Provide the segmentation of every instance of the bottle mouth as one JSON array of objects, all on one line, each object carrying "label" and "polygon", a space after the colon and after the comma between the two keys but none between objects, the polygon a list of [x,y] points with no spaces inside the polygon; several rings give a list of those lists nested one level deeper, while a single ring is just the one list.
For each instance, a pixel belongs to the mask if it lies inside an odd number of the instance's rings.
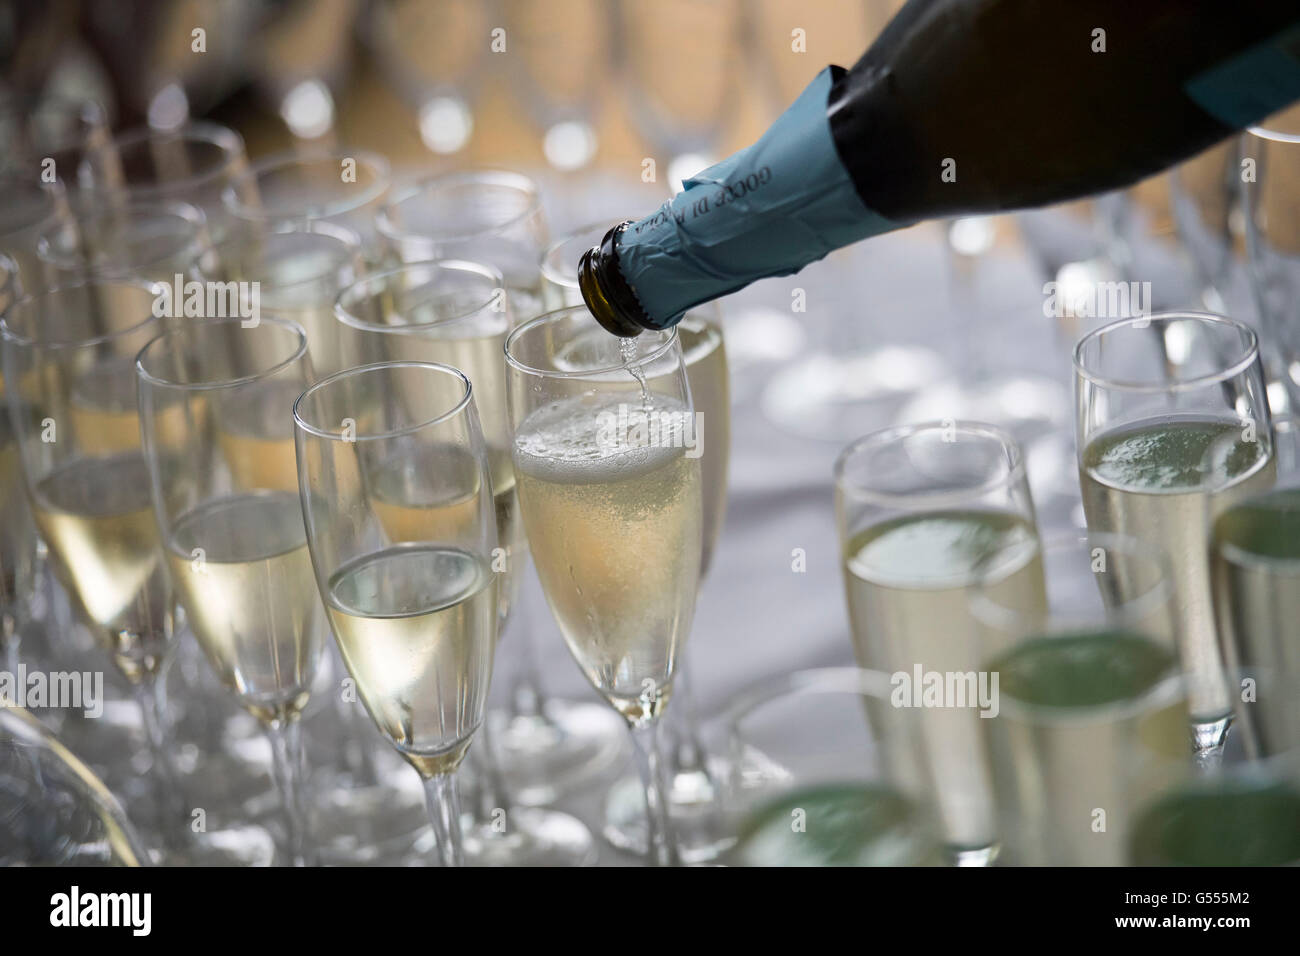
[{"label": "bottle mouth", "polygon": [[628,223],[624,222],[613,227],[605,235],[600,244],[584,252],[578,264],[579,288],[589,311],[604,329],[614,335],[626,338],[635,337],[650,326],[632,290],[617,273],[616,236]]}]

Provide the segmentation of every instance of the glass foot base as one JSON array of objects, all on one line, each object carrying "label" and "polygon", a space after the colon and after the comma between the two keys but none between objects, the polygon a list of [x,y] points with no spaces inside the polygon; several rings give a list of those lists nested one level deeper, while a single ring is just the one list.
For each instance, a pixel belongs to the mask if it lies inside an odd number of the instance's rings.
[{"label": "glass foot base", "polygon": [[947,850],[951,865],[957,867],[987,867],[992,866],[998,856],[998,848],[995,844],[987,847],[971,848],[961,848],[951,847]]},{"label": "glass foot base", "polygon": [[[682,863],[699,864],[717,860],[734,842],[734,837],[724,831],[716,781],[724,779],[725,768],[710,760],[709,771],[678,771],[669,780],[669,814]],[[616,849],[643,856],[647,853],[647,835],[645,793],[638,778],[629,776],[621,778],[612,786],[606,798],[603,837]]]},{"label": "glass foot base", "polygon": [[507,791],[517,806],[541,806],[551,804],[564,794],[579,789],[610,769],[625,752],[627,741],[626,725],[612,709],[605,704],[546,699],[544,715],[513,715],[498,711],[489,714],[494,747]]}]

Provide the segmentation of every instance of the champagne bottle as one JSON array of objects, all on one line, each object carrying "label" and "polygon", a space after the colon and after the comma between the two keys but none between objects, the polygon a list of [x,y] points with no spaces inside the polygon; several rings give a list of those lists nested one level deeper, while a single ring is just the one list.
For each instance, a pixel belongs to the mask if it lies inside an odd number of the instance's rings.
[{"label": "champagne bottle", "polygon": [[910,0],[850,71],[828,66],[756,143],[691,178],[675,197],[647,218],[618,224],[579,261],[580,286],[587,305],[604,328],[620,336],[669,327],[693,306],[740,289],[760,277],[791,274],[842,245],[927,219],[992,212],[1057,202],[1132,184],[1215,143],[1300,97],[1300,7],[1292,0],[1106,0],[1045,4],[1038,0]]}]

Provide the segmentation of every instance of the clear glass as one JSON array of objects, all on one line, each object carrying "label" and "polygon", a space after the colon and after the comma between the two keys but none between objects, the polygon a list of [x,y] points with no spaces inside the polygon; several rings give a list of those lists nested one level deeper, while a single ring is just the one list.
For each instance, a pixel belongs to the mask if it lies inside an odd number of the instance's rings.
[{"label": "clear glass", "polygon": [[225,279],[258,284],[260,306],[275,315],[298,323],[306,331],[313,372],[321,378],[360,363],[363,358],[356,345],[334,318],[334,306],[339,293],[357,280],[366,270],[360,236],[352,230],[328,221],[241,223],[219,251],[220,267]]},{"label": "clear glass", "polygon": [[394,195],[393,200],[378,211],[376,226],[389,263],[396,264],[441,259],[458,259],[486,264],[504,274],[516,322],[531,319],[542,312],[539,291],[539,262],[549,239],[539,191],[533,180],[515,172],[485,171],[450,174],[428,178]]},{"label": "clear glass", "polygon": [[[1271,490],[1242,499],[1220,513],[1214,522],[1211,572],[1215,608],[1226,668],[1231,672],[1259,678],[1269,675],[1300,675],[1300,423],[1295,418],[1274,418],[1272,425],[1276,486]],[[1281,752],[1291,745],[1298,726],[1288,708],[1279,713],[1266,695],[1259,695],[1259,707],[1238,707],[1239,732],[1244,752],[1252,758]],[[1293,682],[1278,696],[1288,702],[1296,699]]]},{"label": "clear glass", "polygon": [[309,696],[320,653],[324,622],[308,552],[299,496],[291,408],[312,377],[305,334],[297,324],[265,315],[254,328],[237,318],[194,321],[161,334],[141,350],[136,361],[141,429],[153,507],[170,574],[191,629],[225,688],[262,724],[271,745],[273,773],[283,804],[287,836],[286,857],[296,866],[315,861],[307,830],[300,719]]},{"label": "clear glass", "polygon": [[726,708],[721,721],[730,771],[724,779],[727,824],[737,843],[725,857],[730,866],[922,866],[943,864],[942,840],[924,784],[924,769],[918,761],[915,713],[891,704],[891,678],[882,672],[844,667],[798,671],[762,682],[741,692]]},{"label": "clear glass", "polygon": [[[694,406],[708,434],[701,457],[703,488],[704,528],[701,579],[707,574],[725,516],[730,445],[730,381],[724,333],[713,306],[707,306],[687,313],[677,326]],[[664,725],[669,742],[669,808],[678,837],[679,851],[686,862],[704,862],[718,857],[732,837],[720,829],[718,773],[725,773],[722,754],[709,753],[701,738],[685,657],[678,667],[677,692],[684,705],[673,708]],[[576,269],[579,255],[602,238],[609,223],[587,226],[557,241],[548,249],[541,266],[543,300],[549,310],[582,304]],[[617,848],[639,854],[646,853],[645,818],[640,805],[639,781],[629,775],[614,784],[607,799],[604,835]],[[606,333],[594,325],[589,334],[599,342]]]},{"label": "clear glass", "polygon": [[688,635],[698,587],[703,535],[702,479],[698,456],[708,436],[696,427],[680,344],[675,330],[644,334],[634,339],[592,338],[593,321],[584,307],[550,312],[514,330],[506,341],[510,416],[514,434],[513,455],[521,509],[542,586],[569,650],[590,682],[626,720],[631,731],[646,795],[650,856],[656,864],[674,864],[678,857],[667,813],[664,766],[659,742],[659,719],[671,695],[678,659]]},{"label": "clear glass", "polygon": [[187,839],[168,741],[163,675],[174,648],[174,600],[149,497],[148,471],[142,447],[136,395],[135,356],[166,324],[154,315],[154,287],[135,281],[94,279],[20,300],[0,319],[10,424],[17,439],[26,492],[38,530],[47,545],[56,576],[67,591],[80,620],[132,688],[139,703],[153,759],[151,773],[161,836],[172,847]]},{"label": "clear glass", "polygon": [[1136,802],[1151,791],[1152,780],[1137,781],[1130,772],[1149,755],[1153,766],[1187,757],[1189,737],[1185,689],[1180,678],[1173,593],[1163,555],[1131,538],[1097,532],[1065,532],[1043,540],[1041,558],[1045,575],[1045,601],[1026,601],[992,583],[976,589],[970,601],[977,624],[980,671],[997,676],[997,711],[981,722],[989,751],[1000,838],[999,863],[1036,866],[1118,866],[1126,861],[1128,832]]},{"label": "clear glass", "polygon": [[1297,225],[1296,211],[1300,196],[1300,107],[1292,107],[1251,128],[1241,138],[1241,156],[1234,172],[1241,195],[1250,286],[1263,340],[1263,359],[1271,386],[1275,382],[1282,390],[1269,393],[1275,412],[1300,408],[1300,324],[1297,320],[1300,297],[1300,229]]},{"label": "clear glass", "polygon": [[[396,264],[445,259],[465,260],[489,266],[504,275],[513,324],[529,320],[544,311],[540,290],[540,263],[549,236],[538,187],[530,178],[512,172],[488,170],[431,177],[400,193],[378,215],[378,226],[389,262]],[[517,642],[522,656],[512,683],[509,710],[490,714],[502,768],[517,799],[532,805],[550,803],[564,791],[582,787],[619,755],[625,735],[617,720],[598,704],[551,697],[543,688],[530,632]],[[528,613],[515,616],[514,628],[526,628]]]},{"label": "clear glass", "polygon": [[137,200],[190,202],[204,211],[213,244],[222,243],[232,223],[221,201],[226,188],[236,183],[248,202],[252,200],[249,191],[257,187],[246,178],[247,160],[243,141],[237,132],[211,122],[193,121],[174,131],[140,127],[121,133],[104,147],[88,150],[79,165],[76,178],[82,193],[107,194],[107,199],[124,196]]},{"label": "clear glass", "polygon": [[454,866],[464,863],[459,802],[454,775],[482,722],[492,669],[498,622],[497,528],[487,453],[468,379],[457,369],[432,363],[400,362],[367,365],[333,375],[306,390],[294,406],[301,499],[318,587],[355,692],[383,734],[422,777],[441,865]]},{"label": "clear glass", "polygon": [[[967,674],[978,670],[977,628],[968,601],[978,580],[1031,607],[1043,601],[1043,577],[1035,515],[1020,447],[1008,434],[984,424],[947,421],[881,430],[856,441],[841,454],[835,465],[836,513],[843,553],[843,570],[855,653],[860,665],[891,673],[918,695],[929,674]],[[969,700],[919,710],[918,729],[925,759],[935,787],[934,800],[950,854],[958,865],[986,865],[994,858],[996,829],[989,768],[981,745],[980,702]]]},{"label": "clear glass", "polygon": [[1231,716],[1211,595],[1209,550],[1211,526],[1217,515],[1241,499],[1272,486],[1275,477],[1269,411],[1255,333],[1237,321],[1202,313],[1165,313],[1116,321],[1082,338],[1075,348],[1076,442],[1084,509],[1090,530],[1127,534],[1163,551],[1169,560],[1179,620],[1180,655],[1188,677],[1189,705],[1196,732],[1196,750],[1211,760],[1221,753]]},{"label": "clear glass", "polygon": [[[510,447],[504,343],[513,322],[502,274],[489,266],[454,260],[410,264],[369,276],[342,291],[335,312],[354,345],[354,354],[371,360],[436,362],[461,369],[472,383],[489,462],[500,555],[497,562],[500,629],[503,635],[520,593],[521,580],[528,567],[528,551],[518,505]],[[553,811],[535,810],[525,814],[513,811],[506,777],[498,763],[492,727],[480,731],[476,771],[479,811],[488,815],[466,846],[470,858],[494,858],[518,864],[590,863],[594,849],[591,840],[579,820]],[[489,822],[496,809],[504,809],[512,824],[508,842],[492,838],[503,833]],[[519,656],[527,661],[531,649],[525,646]]]},{"label": "clear glass", "polygon": [[203,212],[189,203],[122,200],[91,194],[74,203],[79,227],[69,246],[66,232],[41,237],[37,249],[49,285],[56,286],[77,282],[92,276],[153,281],[173,285],[179,275],[182,283],[212,273],[216,263]]},{"label": "clear glass", "polygon": [[0,834],[0,866],[138,866],[150,864],[148,852],[112,792],[47,728],[22,708],[5,706],[0,707],[0,787],[7,824]]},{"label": "clear glass", "polygon": [[224,190],[221,197],[226,213],[237,223],[268,228],[277,224],[326,221],[344,227],[359,235],[366,261],[375,262],[375,215],[388,199],[392,183],[390,163],[379,154],[363,150],[342,150],[333,152],[281,153],[259,160]]},{"label": "clear glass", "polygon": [[44,184],[29,174],[0,173],[0,193],[6,200],[0,206],[0,252],[9,257],[17,268],[18,286],[26,295],[40,293],[50,286],[46,268],[41,259],[38,250],[43,241],[56,242],[63,247],[73,247],[77,241],[76,225],[62,183]]}]

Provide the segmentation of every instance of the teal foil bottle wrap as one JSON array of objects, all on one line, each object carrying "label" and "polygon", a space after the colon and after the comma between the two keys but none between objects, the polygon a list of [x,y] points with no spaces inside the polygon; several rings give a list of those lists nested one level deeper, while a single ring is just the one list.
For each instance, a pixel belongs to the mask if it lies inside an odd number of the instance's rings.
[{"label": "teal foil bottle wrap", "polygon": [[1195,154],[1300,97],[1300,0],[1107,0],[1046,4],[1039,0],[910,0],[850,71],[827,67],[756,143],[690,179],[681,193],[650,216],[615,228],[579,262],[579,284],[592,314],[609,332],[626,336],[670,326],[689,308],[769,276],[791,275],[840,246],[919,221],[1000,212],[1059,202],[1129,186]]},{"label": "teal foil bottle wrap", "polygon": [[655,329],[673,325],[688,308],[737,290],[762,277],[792,274],[839,247],[896,228],[896,224],[865,207],[839,158],[827,119],[828,100],[836,68],[826,67],[757,142],[684,182],[684,190],[650,216],[627,225],[615,239],[620,272]]}]

